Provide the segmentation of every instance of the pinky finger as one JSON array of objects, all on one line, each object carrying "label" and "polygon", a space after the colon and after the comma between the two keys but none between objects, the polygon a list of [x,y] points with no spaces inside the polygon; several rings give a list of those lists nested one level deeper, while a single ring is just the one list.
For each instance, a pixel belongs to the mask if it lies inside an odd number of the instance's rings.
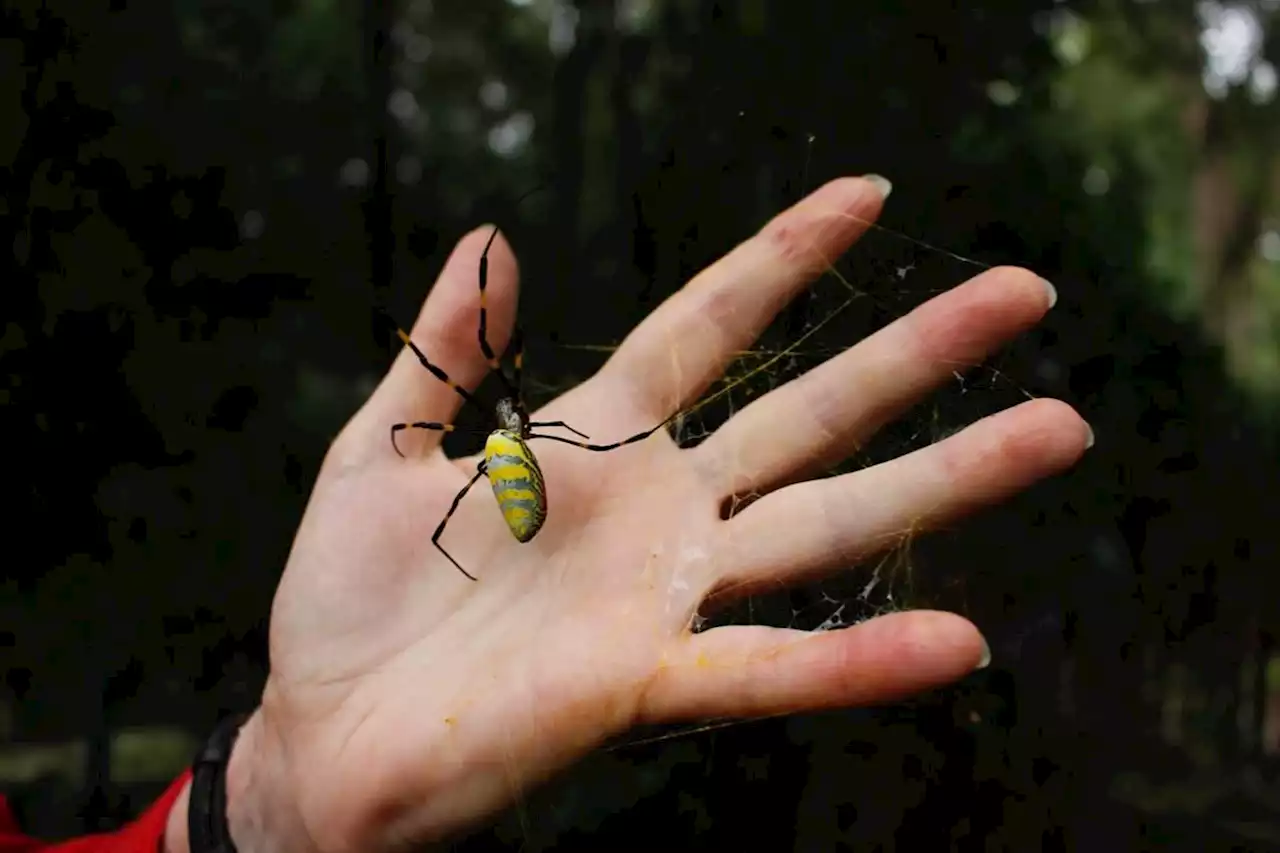
[{"label": "pinky finger", "polygon": [[654,678],[641,711],[643,722],[654,723],[713,718],[751,718],[892,702],[918,692],[953,682],[990,662],[986,643],[972,624],[958,615],[935,611],[911,611],[885,615],[843,630],[816,632],[753,626],[724,626],[688,638]]}]

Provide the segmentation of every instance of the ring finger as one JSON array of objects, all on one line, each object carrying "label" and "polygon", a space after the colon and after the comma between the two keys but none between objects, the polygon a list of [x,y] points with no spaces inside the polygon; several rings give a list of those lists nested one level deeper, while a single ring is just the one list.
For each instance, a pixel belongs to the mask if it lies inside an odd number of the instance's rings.
[{"label": "ring finger", "polygon": [[942,441],[893,460],[848,474],[787,486],[756,501],[724,525],[726,565],[732,567],[720,580],[719,591],[737,596],[763,586],[770,586],[849,566],[908,537],[1004,499],[1042,479],[1070,467],[1092,443],[1092,431],[1074,410],[1058,400],[1034,400],[984,419]]}]

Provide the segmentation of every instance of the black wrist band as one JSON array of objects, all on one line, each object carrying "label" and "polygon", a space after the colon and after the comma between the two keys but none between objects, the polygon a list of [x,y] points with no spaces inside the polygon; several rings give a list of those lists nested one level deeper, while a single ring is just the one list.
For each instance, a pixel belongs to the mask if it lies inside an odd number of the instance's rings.
[{"label": "black wrist band", "polygon": [[221,720],[193,762],[188,811],[188,840],[191,853],[236,853],[236,848],[230,837],[226,815],[226,770],[233,746],[245,719],[245,715],[237,715]]}]

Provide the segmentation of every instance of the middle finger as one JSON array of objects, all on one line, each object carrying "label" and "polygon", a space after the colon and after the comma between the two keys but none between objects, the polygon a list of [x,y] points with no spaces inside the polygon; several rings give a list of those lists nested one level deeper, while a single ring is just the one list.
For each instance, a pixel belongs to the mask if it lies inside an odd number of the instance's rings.
[{"label": "middle finger", "polygon": [[987,357],[992,351],[1040,320],[1057,298],[1050,284],[1024,269],[1006,267],[992,269],[931,300],[832,359],[748,405],[692,451],[700,470],[708,472],[718,496],[725,499],[772,490],[802,477],[816,474],[846,458],[887,422],[907,409],[928,391]]}]

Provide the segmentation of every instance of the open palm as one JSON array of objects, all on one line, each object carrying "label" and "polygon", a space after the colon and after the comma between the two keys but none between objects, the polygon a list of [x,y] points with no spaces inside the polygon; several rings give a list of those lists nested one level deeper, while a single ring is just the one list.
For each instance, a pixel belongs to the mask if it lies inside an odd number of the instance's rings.
[{"label": "open palm", "polygon": [[[529,544],[514,541],[483,479],[460,505],[441,542],[478,582],[463,577],[431,544],[431,534],[479,459],[448,460],[435,433],[409,429],[396,456],[387,429],[400,420],[450,421],[464,401],[427,372],[408,349],[330,449],[302,523],[271,614],[271,670],[261,707],[244,729],[229,778],[231,829],[245,853],[265,834],[274,850],[370,851],[443,837],[498,809],[536,782],[632,724],[704,717],[749,716],[885,701],[961,677],[986,661],[983,639],[969,622],[951,614],[919,611],[888,615],[842,631],[811,633],[761,627],[722,627],[694,635],[690,622],[707,594],[734,594],[822,575],[879,549],[905,528],[931,525],[1008,495],[1075,462],[1091,440],[1088,428],[1067,405],[1047,400],[1029,402],[898,460],[843,476],[813,480],[927,391],[1037,321],[1052,304],[1052,289],[1027,271],[1003,267],[980,275],[752,404],[695,449],[679,449],[664,431],[615,451],[596,453],[548,441],[532,441],[546,479],[550,515]],[[538,420],[563,420],[604,443],[644,430],[697,399],[789,300],[855,240],[883,205],[878,182],[850,177],[820,188],[691,281],[635,330],[596,376],[535,414]],[[459,242],[410,335],[415,343],[464,387],[475,388],[488,368],[476,342],[477,264],[489,232],[479,229]],[[499,352],[508,342],[516,300],[516,264],[501,237],[490,251],[490,339]],[[762,495],[727,521],[720,512],[727,497]]]}]

